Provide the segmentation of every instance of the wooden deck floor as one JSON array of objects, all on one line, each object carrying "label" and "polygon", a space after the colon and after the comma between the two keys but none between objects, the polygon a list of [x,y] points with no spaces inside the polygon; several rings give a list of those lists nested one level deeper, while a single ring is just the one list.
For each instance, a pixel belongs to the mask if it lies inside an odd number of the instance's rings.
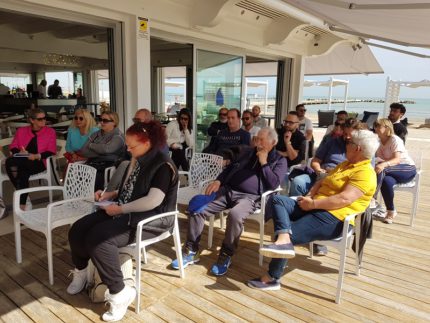
[{"label": "wooden deck floor", "polygon": [[[336,321],[340,322],[369,321],[387,322],[396,321],[419,322],[430,321],[430,193],[430,176],[425,175],[421,188],[421,195],[415,227],[408,226],[411,197],[406,194],[396,194],[399,216],[392,226],[375,221],[373,239],[366,244],[361,277],[353,274],[353,257],[348,258],[341,305],[334,304],[337,277],[338,255],[332,250],[328,256],[309,259],[307,250],[299,247],[297,257],[290,262],[288,270],[282,281],[282,291],[262,292],[248,288],[244,282],[261,274],[267,266],[267,258],[263,268],[259,267],[257,254],[258,242],[257,227],[252,223],[247,225],[238,252],[226,277],[217,278],[207,273],[216,258],[216,249],[204,250],[199,264],[186,268],[186,278],[182,281],[178,276],[178,272],[169,268],[170,260],[175,257],[172,240],[166,240],[150,250],[148,264],[143,266],[141,315],[134,314],[134,303],[130,308],[124,321],[214,322],[219,321],[233,322],[242,321],[262,322],[277,321],[285,322],[294,321]],[[55,285],[49,285],[48,280],[45,237],[30,230],[23,230],[23,263],[18,265],[15,260],[14,234],[0,236],[0,320],[4,322],[75,322],[98,321],[105,308],[103,304],[91,304],[84,293],[74,296],[68,295],[65,290],[69,282],[68,271],[72,268],[67,240],[67,227],[55,229],[54,248]],[[218,229],[215,233],[214,245],[219,246],[224,233]],[[180,219],[183,239],[185,234],[186,220],[185,216]],[[272,223],[266,224],[267,240],[271,239]],[[424,169],[430,169],[430,159],[425,159]],[[207,233],[205,229],[202,241],[206,247]]]}]

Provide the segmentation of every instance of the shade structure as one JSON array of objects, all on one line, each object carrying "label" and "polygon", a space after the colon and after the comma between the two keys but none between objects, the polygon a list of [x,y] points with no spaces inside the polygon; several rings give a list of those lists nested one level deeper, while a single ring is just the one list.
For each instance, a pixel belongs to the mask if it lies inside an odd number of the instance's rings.
[{"label": "shade structure", "polygon": [[349,1],[335,0],[282,0],[285,2],[324,20],[335,31],[342,31],[369,39],[376,39],[406,46],[421,47],[430,47],[429,21],[430,13],[430,4],[428,1],[412,0],[380,0],[376,1],[362,0],[353,0]]},{"label": "shade structure", "polygon": [[328,110],[331,108],[332,94],[332,88],[338,86],[345,86],[344,97],[344,110],[346,110],[347,101],[348,95],[349,80],[345,80],[335,79],[331,77],[330,78],[330,79],[326,81],[320,81],[304,80],[303,85],[305,87],[318,86],[329,87],[328,102],[327,108]]},{"label": "shade structure", "polygon": [[367,45],[361,45],[360,48],[353,46],[349,43],[343,43],[336,46],[333,50],[326,54],[313,57],[307,57],[305,60],[305,75],[336,75],[359,74],[377,74],[384,73],[384,71]]}]

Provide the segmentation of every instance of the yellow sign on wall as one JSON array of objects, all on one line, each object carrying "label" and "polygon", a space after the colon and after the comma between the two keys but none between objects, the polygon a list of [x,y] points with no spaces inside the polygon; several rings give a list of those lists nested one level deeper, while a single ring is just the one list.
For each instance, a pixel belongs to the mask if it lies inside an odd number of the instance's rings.
[{"label": "yellow sign on wall", "polygon": [[149,39],[148,20],[148,18],[138,17],[138,37],[141,38]]}]

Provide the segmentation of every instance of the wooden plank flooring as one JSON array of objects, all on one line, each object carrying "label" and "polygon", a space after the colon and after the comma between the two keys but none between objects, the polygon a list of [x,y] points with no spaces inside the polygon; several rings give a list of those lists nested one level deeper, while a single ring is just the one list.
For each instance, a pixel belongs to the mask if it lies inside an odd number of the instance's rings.
[{"label": "wooden plank flooring", "polygon": [[[261,274],[268,264],[267,258],[263,268],[259,267],[257,254],[258,242],[257,226],[253,222],[248,223],[236,256],[226,277],[212,277],[208,271],[217,256],[217,249],[203,250],[200,263],[186,268],[186,279],[180,279],[178,273],[169,268],[170,261],[175,256],[172,240],[165,240],[149,250],[149,261],[142,269],[142,295],[141,314],[134,314],[134,303],[124,318],[125,322],[191,322],[294,322],[298,321],[315,322],[349,322],[364,321],[391,322],[395,321],[414,322],[430,322],[430,199],[430,177],[424,172],[418,211],[414,228],[408,226],[411,195],[397,193],[396,198],[399,214],[392,226],[374,221],[373,239],[366,243],[362,272],[359,278],[353,274],[354,262],[352,257],[348,257],[341,304],[334,303],[337,279],[338,254],[332,250],[327,257],[309,258],[307,248],[297,247],[297,257],[290,262],[280,291],[263,292],[248,288],[244,282]],[[91,304],[84,293],[74,296],[68,295],[65,290],[70,280],[68,273],[72,267],[67,239],[67,227],[54,229],[54,267],[55,283],[52,287],[48,282],[46,251],[46,241],[43,235],[27,230],[22,231],[23,263],[18,265],[15,260],[14,234],[0,235],[0,322],[98,322],[105,309],[104,304]],[[219,246],[223,236],[221,229],[215,229],[214,246]],[[186,217],[180,216],[181,238],[185,239]],[[266,226],[266,241],[270,240],[273,225],[270,221]],[[430,151],[424,160],[424,170],[430,170]],[[202,238],[202,246],[206,247],[207,233],[206,228]]]}]

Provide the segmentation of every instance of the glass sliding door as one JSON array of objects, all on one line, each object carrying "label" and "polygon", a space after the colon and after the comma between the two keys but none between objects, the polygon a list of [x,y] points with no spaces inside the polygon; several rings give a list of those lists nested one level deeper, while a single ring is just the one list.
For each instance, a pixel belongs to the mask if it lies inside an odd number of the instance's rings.
[{"label": "glass sliding door", "polygon": [[196,150],[200,151],[208,144],[210,139],[207,135],[207,129],[213,121],[217,120],[218,114],[218,110],[222,107],[241,109],[242,82],[243,64],[243,57],[197,49],[196,53],[196,121],[197,131]]}]

